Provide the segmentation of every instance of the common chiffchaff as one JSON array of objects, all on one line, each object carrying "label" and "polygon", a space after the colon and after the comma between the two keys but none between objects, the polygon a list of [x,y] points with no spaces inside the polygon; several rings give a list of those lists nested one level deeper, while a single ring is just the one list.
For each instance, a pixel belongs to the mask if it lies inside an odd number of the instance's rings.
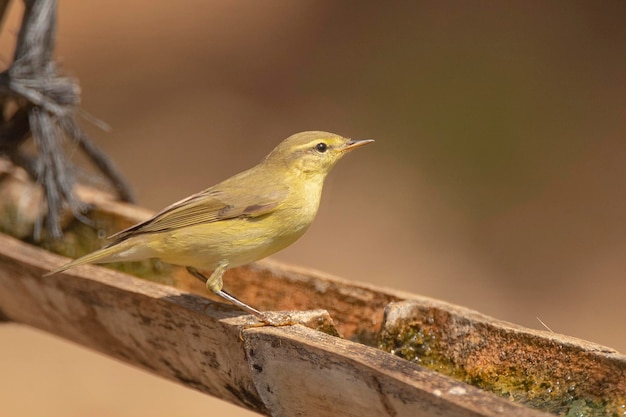
[{"label": "common chiffchaff", "polygon": [[[292,135],[279,144],[261,163],[212,187],[172,204],[151,218],[111,236],[114,241],[103,248],[66,264],[48,274],[53,274],[81,264],[132,261],[156,258],[168,263],[185,266],[192,275],[202,280],[211,291],[264,321],[269,322],[262,313],[223,291],[222,276],[228,268],[239,266],[264,258],[292,244],[309,228],[317,212],[325,178],[335,164],[349,151],[373,142],[373,140],[351,140],[329,132],[309,131]],[[208,279],[197,270],[214,271]]]}]

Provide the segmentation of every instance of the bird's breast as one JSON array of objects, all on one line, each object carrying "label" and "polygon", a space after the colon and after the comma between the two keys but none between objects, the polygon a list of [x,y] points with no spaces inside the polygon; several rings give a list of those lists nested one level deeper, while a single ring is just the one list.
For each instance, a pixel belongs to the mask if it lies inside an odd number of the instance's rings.
[{"label": "bird's breast", "polygon": [[320,183],[313,181],[298,185],[297,189],[291,188],[287,197],[272,211],[257,217],[239,218],[206,223],[182,228],[163,234],[161,244],[155,249],[159,252],[157,256],[167,262],[196,267],[202,269],[212,269],[220,262],[225,261],[232,267],[246,264],[266,257],[286,248],[302,236],[313,222],[319,206],[322,188]]}]

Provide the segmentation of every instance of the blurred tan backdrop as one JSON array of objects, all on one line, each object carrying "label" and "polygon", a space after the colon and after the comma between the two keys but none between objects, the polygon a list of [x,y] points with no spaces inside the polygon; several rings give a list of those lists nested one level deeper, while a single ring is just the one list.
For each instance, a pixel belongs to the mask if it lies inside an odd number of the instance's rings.
[{"label": "blurred tan backdrop", "polygon": [[[473,308],[495,317],[539,329],[538,317],[554,330],[626,351],[625,315],[626,278],[626,24],[625,1],[490,2],[397,2],[265,1],[215,1],[95,0],[61,2],[57,54],[67,71],[81,79],[84,109],[112,126],[110,134],[83,123],[94,138],[116,162],[136,189],[140,204],[155,210],[253,165],[290,133],[318,128],[357,138],[376,138],[376,144],[348,157],[329,178],[319,216],[307,236],[275,257],[353,279],[427,295]],[[247,415],[251,414],[39,332],[14,325],[0,326],[0,403],[7,416]],[[9,63],[20,11],[18,6],[3,27],[1,42],[2,63]]]}]

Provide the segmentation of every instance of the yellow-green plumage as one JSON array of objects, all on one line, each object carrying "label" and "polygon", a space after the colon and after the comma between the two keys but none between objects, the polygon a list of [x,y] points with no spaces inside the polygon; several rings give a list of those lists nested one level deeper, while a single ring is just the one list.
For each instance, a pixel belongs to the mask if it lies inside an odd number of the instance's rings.
[{"label": "yellow-green plumage", "polygon": [[218,270],[206,283],[210,289],[221,295],[221,276],[226,268],[242,265],[264,258],[288,246],[302,236],[314,219],[320,202],[324,179],[338,160],[348,151],[373,141],[369,140],[355,141],[327,132],[312,131],[295,134],[281,142],[261,163],[214,186],[171,205],[147,220],[112,236],[113,242],[104,248],[64,265],[50,273],[51,274],[82,264],[141,260],[149,258],[157,258],[169,263],[191,267],[190,272],[201,278],[193,269]]}]

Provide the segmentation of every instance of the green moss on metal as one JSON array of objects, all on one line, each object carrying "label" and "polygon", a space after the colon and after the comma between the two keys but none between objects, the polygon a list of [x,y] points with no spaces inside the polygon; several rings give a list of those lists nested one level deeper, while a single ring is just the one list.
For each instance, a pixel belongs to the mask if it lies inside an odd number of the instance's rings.
[{"label": "green moss on metal", "polygon": [[[33,245],[41,247],[54,253],[74,259],[99,249],[109,243],[108,236],[128,226],[121,224],[120,220],[94,209],[87,215],[91,224],[85,224],[73,218],[65,227],[63,238],[58,240],[51,238],[43,229],[41,238],[36,242],[33,238],[33,224],[22,221],[17,208],[5,203],[0,213],[0,232],[10,235]],[[126,262],[103,264],[103,266],[156,282],[175,286],[171,266],[155,260],[147,260],[139,262]]]},{"label": "green moss on metal", "polygon": [[22,239],[28,236],[32,235],[32,226],[22,220],[19,210],[14,205],[4,205],[0,214],[0,232],[13,236],[19,239]]},{"label": "green moss on metal", "polygon": [[540,369],[529,371],[529,367],[523,367],[512,361],[477,367],[470,369],[463,364],[457,363],[447,355],[448,347],[441,340],[440,333],[442,329],[437,327],[431,318],[427,317],[407,322],[396,328],[383,330],[379,336],[378,348],[453,378],[533,408],[566,417],[626,416],[626,402],[622,397],[611,400],[602,398],[602,394],[579,393],[574,377],[570,375],[563,376]]}]

